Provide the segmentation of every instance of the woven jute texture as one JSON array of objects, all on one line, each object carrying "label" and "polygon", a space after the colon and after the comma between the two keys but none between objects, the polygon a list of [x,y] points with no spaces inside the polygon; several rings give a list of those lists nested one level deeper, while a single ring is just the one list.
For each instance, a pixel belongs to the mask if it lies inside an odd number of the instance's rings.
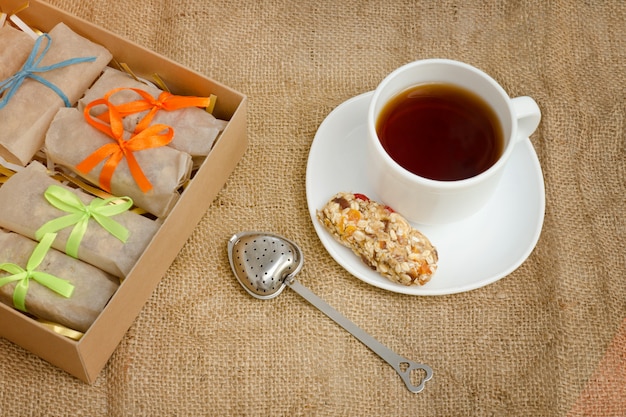
[{"label": "woven jute texture", "polygon": [[[0,415],[5,416],[364,416],[626,416],[626,111],[626,7],[622,1],[437,1],[147,0],[140,1],[50,0],[52,4],[136,42],[246,94],[249,99],[249,149],[93,385],[85,384],[10,342],[0,338]],[[374,89],[386,74],[409,61],[433,57],[452,58],[477,66],[494,77],[512,97],[528,94],[538,102],[544,118],[531,139],[542,167],[546,191],[545,223],[539,242],[528,260],[510,275],[486,287],[460,294],[431,297],[403,295],[372,287],[349,274],[331,258],[316,236],[306,205],[305,176],[309,150],[318,127],[331,110],[349,98]],[[241,230],[266,230],[282,234],[300,244],[307,260],[298,280],[388,347],[406,357],[429,364],[436,373],[421,394],[411,394],[390,366],[291,290],[268,302],[251,298],[235,281],[227,261],[226,242],[231,235]]]}]

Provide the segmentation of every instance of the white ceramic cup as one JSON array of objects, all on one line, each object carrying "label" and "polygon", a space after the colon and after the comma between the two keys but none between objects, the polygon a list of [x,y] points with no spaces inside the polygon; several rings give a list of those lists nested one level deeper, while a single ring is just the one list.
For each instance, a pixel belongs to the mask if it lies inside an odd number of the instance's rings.
[{"label": "white ceramic cup", "polygon": [[[367,176],[373,190],[384,203],[412,222],[423,224],[445,224],[462,220],[476,213],[489,201],[497,187],[505,167],[517,143],[527,138],[536,130],[541,118],[540,108],[532,98],[525,96],[511,99],[501,86],[492,78],[477,68],[458,61],[442,59],[426,59],[407,64],[390,73],[377,87],[370,102],[367,118],[368,131],[367,148]],[[498,116],[503,130],[503,151],[499,159],[487,170],[470,178],[452,181],[440,181],[421,177],[402,167],[388,155],[377,136],[376,123],[382,108],[397,94],[416,85],[433,82],[453,84],[472,91],[488,103]]]}]

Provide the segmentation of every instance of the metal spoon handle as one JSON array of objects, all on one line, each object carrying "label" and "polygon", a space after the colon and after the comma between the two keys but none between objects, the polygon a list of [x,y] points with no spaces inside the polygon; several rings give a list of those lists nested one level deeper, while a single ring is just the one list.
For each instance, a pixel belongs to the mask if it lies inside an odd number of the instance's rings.
[{"label": "metal spoon handle", "polygon": [[[422,391],[426,382],[432,378],[433,374],[432,370],[428,365],[416,363],[401,356],[394,352],[367,333],[332,307],[306,287],[302,285],[296,280],[292,280],[286,284],[296,292],[350,333],[383,359],[393,367],[405,383],[407,387],[411,392],[418,393]],[[414,385],[411,380],[411,373],[415,370],[419,370],[424,371],[425,375],[421,380],[420,385]]]}]

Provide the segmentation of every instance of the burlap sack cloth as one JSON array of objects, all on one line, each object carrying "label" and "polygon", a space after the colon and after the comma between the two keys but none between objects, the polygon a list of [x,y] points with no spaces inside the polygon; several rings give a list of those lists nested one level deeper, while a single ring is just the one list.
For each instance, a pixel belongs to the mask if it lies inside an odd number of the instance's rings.
[{"label": "burlap sack cloth", "polygon": [[[249,150],[93,386],[85,384],[7,341],[0,339],[0,407],[2,416],[190,416],[194,415],[351,416],[539,416],[626,415],[626,220],[625,106],[626,8],[622,1],[501,2],[285,1],[122,1],[53,0],[53,4],[137,42],[249,95]],[[511,96],[531,95],[544,112],[541,125],[531,139],[543,168],[547,198],[546,218],[540,241],[529,259],[514,273],[490,286],[463,294],[434,297],[407,296],[377,289],[353,277],[332,260],[317,238],[306,208],[305,175],[308,152],[318,126],[333,108],[353,96],[373,89],[388,72],[409,61],[429,57],[453,58],[478,66],[498,80]],[[226,242],[234,232],[256,228],[283,234],[302,245],[307,263],[298,280],[386,345],[405,356],[431,365],[436,374],[421,394],[410,394],[392,368],[291,290],[271,301],[254,300],[235,282],[227,261]]]}]

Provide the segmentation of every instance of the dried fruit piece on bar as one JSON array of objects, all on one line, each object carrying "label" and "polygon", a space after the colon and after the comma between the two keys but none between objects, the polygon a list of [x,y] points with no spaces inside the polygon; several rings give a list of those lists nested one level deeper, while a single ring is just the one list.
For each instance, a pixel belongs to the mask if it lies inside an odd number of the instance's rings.
[{"label": "dried fruit piece on bar", "polygon": [[391,281],[404,285],[423,285],[429,281],[437,269],[438,253],[427,237],[410,225],[408,221],[390,208],[368,198],[364,195],[345,192],[340,192],[331,198],[323,208],[317,211],[317,218],[339,243],[349,248],[368,266]]}]

